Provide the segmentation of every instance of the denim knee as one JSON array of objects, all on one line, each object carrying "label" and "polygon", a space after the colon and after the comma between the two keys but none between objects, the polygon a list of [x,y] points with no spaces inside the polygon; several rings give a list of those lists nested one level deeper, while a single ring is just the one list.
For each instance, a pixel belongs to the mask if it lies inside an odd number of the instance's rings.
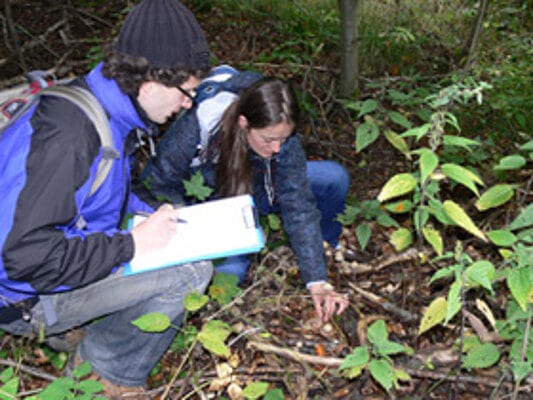
[{"label": "denim knee", "polygon": [[215,266],[215,273],[225,273],[234,275],[239,278],[239,284],[242,284],[246,278],[250,264],[250,260],[248,256],[245,255],[237,256],[228,257],[223,261],[219,264]]}]

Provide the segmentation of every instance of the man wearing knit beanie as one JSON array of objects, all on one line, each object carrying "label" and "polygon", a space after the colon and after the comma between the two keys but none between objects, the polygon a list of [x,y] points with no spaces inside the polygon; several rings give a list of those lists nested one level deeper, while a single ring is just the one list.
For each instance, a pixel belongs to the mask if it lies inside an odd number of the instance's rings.
[{"label": "man wearing knit beanie", "polygon": [[[166,314],[174,327],[181,325],[184,312],[183,298],[190,292],[204,292],[212,276],[212,264],[208,262],[189,263],[134,275],[123,275],[123,268],[135,257],[164,247],[172,235],[179,234],[178,211],[166,203],[155,211],[130,191],[130,167],[136,143],[143,134],[150,135],[176,113],[193,105],[195,89],[210,66],[210,55],[205,35],[192,13],[179,0],[142,0],[128,15],[116,41],[109,45],[103,62],[73,84],[91,91],[108,115],[114,149],[104,149],[94,125],[81,109],[65,99],[45,96],[21,118],[4,131],[1,138],[19,137],[20,156],[1,161],[3,171],[20,169],[19,179],[0,182],[3,187],[10,187],[9,193],[0,199],[4,224],[0,231],[0,329],[16,335],[31,335],[42,332],[53,343],[59,343],[65,332],[84,326],[84,335],[71,358],[70,370],[83,361],[89,362],[108,399],[149,399],[144,390],[147,376],[173,340],[176,330],[170,329],[160,333],[145,333],[133,326],[130,322],[150,312]],[[121,230],[125,215],[140,211],[151,212],[151,216],[130,231]],[[97,191],[91,192],[101,158],[113,156],[110,169]]]}]

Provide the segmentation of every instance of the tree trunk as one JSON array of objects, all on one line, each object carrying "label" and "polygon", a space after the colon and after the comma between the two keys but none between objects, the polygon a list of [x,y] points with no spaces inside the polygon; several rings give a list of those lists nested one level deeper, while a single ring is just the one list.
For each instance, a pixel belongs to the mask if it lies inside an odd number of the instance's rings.
[{"label": "tree trunk", "polygon": [[338,0],[338,4],[340,13],[341,25],[341,41],[340,45],[341,53],[341,73],[339,91],[339,95],[346,98],[353,96],[356,89],[359,77],[358,58],[358,32],[359,8],[362,0]]},{"label": "tree trunk", "polygon": [[464,67],[464,72],[466,73],[472,64],[474,59],[475,50],[481,34],[483,22],[486,12],[488,0],[482,0],[479,7],[476,24],[471,32],[470,39],[467,43],[470,43],[467,60]]}]

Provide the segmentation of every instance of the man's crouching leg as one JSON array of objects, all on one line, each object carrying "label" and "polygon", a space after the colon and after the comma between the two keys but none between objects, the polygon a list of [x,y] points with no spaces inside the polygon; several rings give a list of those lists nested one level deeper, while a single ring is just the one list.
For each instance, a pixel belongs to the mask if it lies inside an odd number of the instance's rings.
[{"label": "man's crouching leg", "polygon": [[[109,384],[129,390],[144,388],[149,373],[170,345],[177,332],[177,328],[181,325],[184,312],[184,299],[191,292],[204,293],[212,277],[213,269],[211,262],[198,262],[115,279],[115,286],[107,288],[119,297],[124,290],[129,297],[133,293],[139,298],[138,302],[126,308],[116,310],[87,327],[85,336],[78,348],[77,357],[90,363],[94,372],[106,381],[106,390],[110,391]],[[172,326],[163,332],[157,333],[145,333],[130,323],[145,314],[154,312],[166,314],[172,322]]]}]

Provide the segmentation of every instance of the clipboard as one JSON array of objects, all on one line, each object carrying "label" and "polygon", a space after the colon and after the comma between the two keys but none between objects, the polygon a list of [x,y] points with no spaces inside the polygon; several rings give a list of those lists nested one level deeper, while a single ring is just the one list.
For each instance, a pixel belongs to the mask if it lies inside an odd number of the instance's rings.
[{"label": "clipboard", "polygon": [[[124,274],[129,275],[190,262],[219,258],[256,252],[262,249],[265,244],[265,236],[259,224],[255,205],[251,195],[242,195],[207,202],[181,208],[178,215],[188,223],[179,223],[177,232],[165,248],[134,257],[124,268]],[[143,221],[146,217],[137,215],[129,222],[129,229]]]}]

